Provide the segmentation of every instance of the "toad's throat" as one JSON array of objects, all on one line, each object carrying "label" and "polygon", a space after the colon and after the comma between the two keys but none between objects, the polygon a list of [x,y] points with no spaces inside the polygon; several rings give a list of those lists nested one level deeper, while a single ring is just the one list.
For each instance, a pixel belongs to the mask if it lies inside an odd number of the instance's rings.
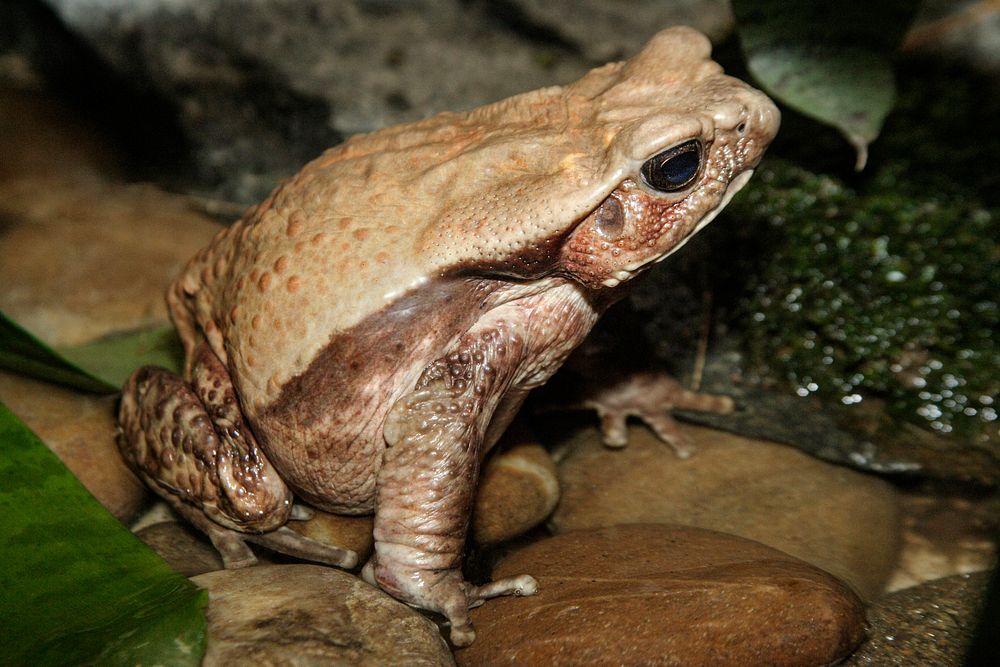
[{"label": "toad's throat", "polygon": [[753,175],[754,169],[749,169],[736,176],[728,185],[719,204],[703,216],[693,231],[668,251],[662,254],[643,259],[614,272],[603,284],[608,287],[614,287],[632,278],[637,271],[650,264],[660,262],[680,249],[694,236],[713,220],[728,204],[734,195],[743,188]]}]

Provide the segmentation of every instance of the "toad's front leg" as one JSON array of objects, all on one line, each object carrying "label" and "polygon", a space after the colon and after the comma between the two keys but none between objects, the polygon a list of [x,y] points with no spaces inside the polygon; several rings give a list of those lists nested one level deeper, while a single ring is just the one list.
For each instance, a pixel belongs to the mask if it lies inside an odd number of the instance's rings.
[{"label": "toad's front leg", "polygon": [[414,390],[394,405],[383,428],[388,447],[378,481],[374,534],[375,554],[366,568],[366,577],[396,597],[414,605],[444,614],[451,622],[451,641],[457,646],[469,645],[475,637],[467,611],[487,598],[505,594],[532,595],[538,587],[533,577],[524,575],[477,586],[465,581],[461,569],[465,540],[482,454],[484,436],[498,406],[518,379],[516,371],[525,352],[525,342],[511,326],[500,323],[464,336],[453,352],[427,367]]}]

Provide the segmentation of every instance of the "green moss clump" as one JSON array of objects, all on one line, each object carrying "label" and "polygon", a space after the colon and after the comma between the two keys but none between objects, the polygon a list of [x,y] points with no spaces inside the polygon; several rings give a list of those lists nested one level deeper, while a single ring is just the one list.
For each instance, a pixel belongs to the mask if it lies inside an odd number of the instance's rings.
[{"label": "green moss clump", "polygon": [[874,395],[886,398],[893,413],[931,428],[982,444],[999,445],[996,399],[1000,392],[1000,349],[993,337],[1000,331],[997,291],[1000,286],[1000,210],[985,208],[969,198],[928,195],[917,198],[897,187],[900,169],[889,164],[878,171],[861,194],[832,176],[817,175],[777,159],[768,159],[756,178],[758,183],[729,207],[743,229],[742,240],[759,247],[746,271],[746,290],[737,300],[730,323],[743,332],[751,368],[790,381],[800,395],[818,393],[849,405]]}]

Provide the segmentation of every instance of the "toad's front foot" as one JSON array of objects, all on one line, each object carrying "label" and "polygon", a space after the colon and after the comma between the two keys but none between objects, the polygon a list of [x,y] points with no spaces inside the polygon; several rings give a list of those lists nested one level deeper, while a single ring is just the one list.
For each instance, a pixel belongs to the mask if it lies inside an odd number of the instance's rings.
[{"label": "toad's front foot", "polygon": [[622,447],[627,444],[628,436],[626,421],[629,416],[637,417],[647,424],[659,438],[671,446],[680,458],[687,458],[694,450],[693,445],[680,429],[669,411],[680,409],[726,414],[734,410],[734,402],[730,397],[690,391],[665,373],[638,373],[607,387],[600,388],[584,398],[576,407],[594,409],[601,420],[601,428],[604,444],[610,447]]},{"label": "toad's front foot", "polygon": [[381,588],[395,597],[416,607],[438,612],[445,616],[450,624],[450,641],[456,647],[469,646],[475,639],[476,635],[469,616],[469,610],[478,606],[488,599],[505,595],[526,596],[535,594],[538,589],[537,581],[529,575],[521,575],[502,579],[478,586],[464,580],[459,570],[400,570],[383,566],[373,557],[363,569],[362,576],[368,582]]}]

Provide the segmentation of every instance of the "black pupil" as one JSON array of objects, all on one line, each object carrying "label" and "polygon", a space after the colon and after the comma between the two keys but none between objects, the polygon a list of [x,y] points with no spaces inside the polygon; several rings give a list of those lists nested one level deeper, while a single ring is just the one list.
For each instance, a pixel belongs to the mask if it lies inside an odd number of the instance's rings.
[{"label": "black pupil", "polygon": [[667,150],[652,158],[643,165],[642,175],[647,184],[655,189],[665,192],[671,192],[680,190],[688,186],[696,176],[700,167],[701,155],[701,147],[699,141],[693,140]]},{"label": "black pupil", "polygon": [[699,165],[699,158],[697,152],[693,150],[688,150],[679,154],[664,161],[660,166],[660,171],[665,179],[668,183],[680,185],[685,183],[690,180],[697,170]]}]

